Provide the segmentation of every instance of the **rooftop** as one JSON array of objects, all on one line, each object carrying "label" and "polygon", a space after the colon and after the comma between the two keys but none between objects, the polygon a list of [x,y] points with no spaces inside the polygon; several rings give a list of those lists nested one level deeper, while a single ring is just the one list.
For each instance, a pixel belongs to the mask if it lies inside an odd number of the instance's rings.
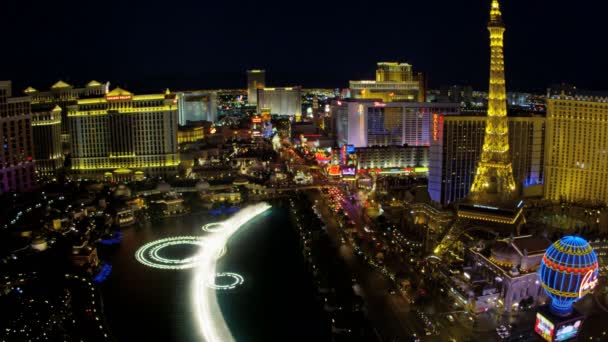
[{"label": "rooftop", "polygon": [[528,255],[539,254],[544,254],[547,248],[551,245],[551,241],[544,237],[525,236],[515,237],[512,243],[516,250],[520,255],[524,255],[526,252]]}]

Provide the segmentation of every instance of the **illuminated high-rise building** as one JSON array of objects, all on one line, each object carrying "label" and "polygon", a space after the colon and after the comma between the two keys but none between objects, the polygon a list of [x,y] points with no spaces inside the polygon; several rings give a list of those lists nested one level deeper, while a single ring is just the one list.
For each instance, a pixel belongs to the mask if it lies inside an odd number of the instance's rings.
[{"label": "illuminated high-rise building", "polygon": [[376,76],[376,80],[370,80],[350,81],[349,85],[352,97],[358,99],[379,99],[385,102],[425,102],[426,94],[424,79],[421,73],[414,74],[411,64],[392,62],[379,62],[377,65]]},{"label": "illuminated high-rise building", "polygon": [[[471,188],[482,152],[486,122],[485,116],[457,115],[453,116],[438,116],[433,118],[432,138],[430,151],[429,194],[433,200],[444,205],[456,203],[466,198]],[[537,116],[508,117],[509,141],[513,158],[513,172],[515,181],[523,196],[540,197],[543,193],[544,172],[545,118]]]},{"label": "illuminated high-rise building", "polygon": [[460,104],[450,103],[435,103],[383,102],[376,100],[351,99],[332,102],[330,109],[331,116],[335,121],[336,142],[340,145],[352,145],[356,147],[387,146],[396,145],[427,146],[431,144],[434,115],[454,115],[460,112]]},{"label": "illuminated high-rise building", "polygon": [[31,106],[29,97],[12,97],[12,85],[10,81],[0,81],[0,143],[3,145],[0,153],[0,194],[8,192],[21,192],[30,190],[34,185],[35,176],[34,171],[32,130],[31,121]]},{"label": "illuminated high-rise building", "polygon": [[32,125],[34,145],[34,157],[37,175],[42,176],[53,176],[57,170],[63,167],[64,160],[63,156],[61,132],[62,110],[57,104],[53,109],[43,112],[40,111],[32,114]]},{"label": "illuminated high-rise building", "polygon": [[257,108],[258,113],[269,113],[274,115],[287,116],[294,116],[298,119],[301,117],[302,111],[301,87],[276,87],[274,88],[268,88],[258,89]]},{"label": "illuminated high-rise building", "polygon": [[72,145],[71,170],[82,177],[96,178],[131,179],[146,174],[152,176],[167,176],[175,173],[179,162],[177,137],[178,117],[178,107],[176,94],[160,94],[136,95],[120,88],[116,88],[102,97],[77,100],[77,105],[69,107],[68,116]]},{"label": "illuminated high-rise building", "polygon": [[545,195],[547,199],[558,201],[585,201],[599,203],[608,203],[608,98],[584,96],[570,96],[562,94],[555,95],[547,100],[546,180]]},{"label": "illuminated high-rise building", "polygon": [[248,101],[249,105],[257,105],[258,99],[258,89],[262,89],[265,88],[265,70],[254,69],[256,70],[247,70],[247,89]]},{"label": "illuminated high-rise building", "polygon": [[50,90],[44,91],[39,91],[33,87],[29,87],[24,90],[24,94],[31,97],[32,114],[43,113],[42,117],[57,107],[61,108],[61,123],[62,145],[63,153],[66,154],[70,153],[69,129],[68,125],[67,114],[68,107],[76,104],[77,99],[95,96],[100,96],[104,94],[108,91],[109,83],[103,83],[93,80],[86,84],[85,87],[77,88],[61,80],[51,86]]},{"label": "illuminated high-rise building", "polygon": [[412,65],[406,63],[384,62],[377,63],[376,77],[376,81],[381,82],[403,82],[412,81],[413,79]]},{"label": "illuminated high-rise building", "polygon": [[211,91],[190,91],[186,92],[177,92],[179,108],[179,125],[187,125],[188,121],[204,121],[215,122],[217,119],[217,92]]}]

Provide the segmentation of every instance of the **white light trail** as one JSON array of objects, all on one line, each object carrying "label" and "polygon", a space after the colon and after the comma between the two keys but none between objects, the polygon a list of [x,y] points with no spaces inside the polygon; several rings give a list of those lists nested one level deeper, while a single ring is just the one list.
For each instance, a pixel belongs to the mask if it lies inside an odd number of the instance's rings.
[{"label": "white light trail", "polygon": [[[208,239],[197,236],[177,236],[156,240],[148,243],[139,248],[135,255],[136,260],[145,265],[150,267],[159,269],[180,270],[192,268],[198,265],[201,256],[197,251],[193,256],[181,259],[163,257],[161,252],[163,249],[175,246],[193,245],[200,248],[205,248]],[[219,250],[216,258],[220,258],[226,254],[226,249],[224,248]]]},{"label": "white light trail", "polygon": [[209,223],[202,226],[202,230],[206,232],[213,233],[219,232],[225,229],[227,227],[221,222],[217,222],[213,223]]},{"label": "white light trail", "polygon": [[236,232],[246,223],[258,215],[268,210],[271,206],[265,203],[260,203],[243,209],[227,220],[223,222],[224,229],[214,234],[205,240],[205,248],[202,248],[198,256],[199,263],[195,270],[195,274],[192,289],[192,294],[195,316],[201,336],[206,342],[225,342],[234,341],[232,334],[227,326],[217,302],[216,293],[214,289],[208,287],[208,284],[214,284],[216,276],[216,264],[217,256],[224,247],[229,238]]},{"label": "white light trail", "polygon": [[[230,290],[236,288],[244,283],[244,278],[240,275],[236,273],[228,272],[224,272],[222,273],[217,273],[214,279],[209,279],[210,283],[207,284],[208,287],[215,290]],[[230,283],[222,284],[218,284],[218,280],[223,278],[228,278],[232,279]]]}]

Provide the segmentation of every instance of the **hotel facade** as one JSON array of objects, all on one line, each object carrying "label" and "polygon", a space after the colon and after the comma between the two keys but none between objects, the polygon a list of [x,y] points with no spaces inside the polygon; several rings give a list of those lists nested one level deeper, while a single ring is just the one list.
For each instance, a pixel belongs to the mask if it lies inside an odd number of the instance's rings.
[{"label": "hotel facade", "polygon": [[36,166],[36,175],[43,177],[50,177],[54,176],[56,172],[63,167],[64,157],[63,155],[61,125],[62,121],[62,108],[57,105],[49,111],[40,111],[32,114],[32,125],[34,144],[34,158]]},{"label": "hotel facade", "polygon": [[139,179],[145,176],[170,176],[176,173],[179,161],[177,137],[178,119],[178,107],[176,94],[162,94],[136,95],[117,87],[103,97],[78,100],[76,105],[69,107],[68,116],[72,147],[71,171],[82,177],[98,178],[110,178],[117,180]]},{"label": "hotel facade", "polygon": [[32,123],[30,98],[26,97],[12,97],[12,85],[10,81],[0,81],[0,140],[2,149],[0,153],[0,194],[10,192],[22,192],[30,190],[34,187],[35,183],[33,152]]},{"label": "hotel facade", "polygon": [[563,95],[555,95],[547,100],[546,178],[545,193],[546,198],[555,201],[608,203],[608,98],[580,96],[568,96]]},{"label": "hotel facade", "polygon": [[349,87],[353,98],[360,99],[380,99],[385,102],[425,102],[426,94],[424,79],[421,73],[414,73],[411,65],[406,63],[390,62],[377,62],[376,76],[376,80],[354,80],[349,82]]},{"label": "hotel facade", "polygon": [[336,136],[338,145],[352,145],[356,147],[389,146],[393,145],[424,146],[429,146],[433,137],[433,121],[436,115],[455,115],[460,113],[459,105],[452,103],[422,103],[400,102],[386,102],[370,99],[352,99],[350,100],[334,101],[331,105],[330,111],[335,123]]},{"label": "hotel facade", "polygon": [[[93,80],[89,82],[82,88],[76,88],[72,85],[60,80],[51,86],[49,90],[41,91],[30,86],[24,90],[24,94],[30,97],[31,101],[32,113],[36,116],[40,113],[42,118],[46,117],[48,113],[58,108],[62,109],[61,110],[60,124],[61,128],[61,137],[63,154],[70,154],[70,135],[67,117],[68,107],[76,104],[78,99],[98,96],[102,96],[108,91],[109,83],[103,83]],[[40,141],[35,141],[35,145],[48,143],[46,140]]]},{"label": "hotel facade", "polygon": [[[434,116],[431,136],[429,176],[429,193],[433,201],[446,205],[460,201],[468,195],[476,173],[479,160],[481,156],[486,126],[486,117],[465,115],[445,116]],[[541,197],[543,193],[543,185],[545,178],[544,156],[545,142],[545,117],[507,117],[509,146],[512,157],[512,165],[515,181],[523,196]]]}]

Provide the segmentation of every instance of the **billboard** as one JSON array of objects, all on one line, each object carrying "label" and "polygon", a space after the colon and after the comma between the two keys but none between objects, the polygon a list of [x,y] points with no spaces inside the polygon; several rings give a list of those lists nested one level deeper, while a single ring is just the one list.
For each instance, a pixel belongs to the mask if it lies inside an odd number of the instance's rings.
[{"label": "billboard", "polygon": [[330,176],[340,176],[341,174],[341,170],[339,165],[330,165],[328,169],[328,172]]},{"label": "billboard", "polygon": [[354,167],[344,167],[342,170],[342,175],[346,176],[347,175],[355,175],[356,173],[356,171]]},{"label": "billboard", "polygon": [[555,326],[550,320],[544,317],[541,313],[537,313],[536,318],[534,329],[536,333],[549,342],[553,341],[554,330]]},{"label": "billboard", "polygon": [[580,329],[583,321],[579,319],[575,321],[566,323],[557,327],[554,340],[556,342],[566,341],[572,339],[576,337]]}]

